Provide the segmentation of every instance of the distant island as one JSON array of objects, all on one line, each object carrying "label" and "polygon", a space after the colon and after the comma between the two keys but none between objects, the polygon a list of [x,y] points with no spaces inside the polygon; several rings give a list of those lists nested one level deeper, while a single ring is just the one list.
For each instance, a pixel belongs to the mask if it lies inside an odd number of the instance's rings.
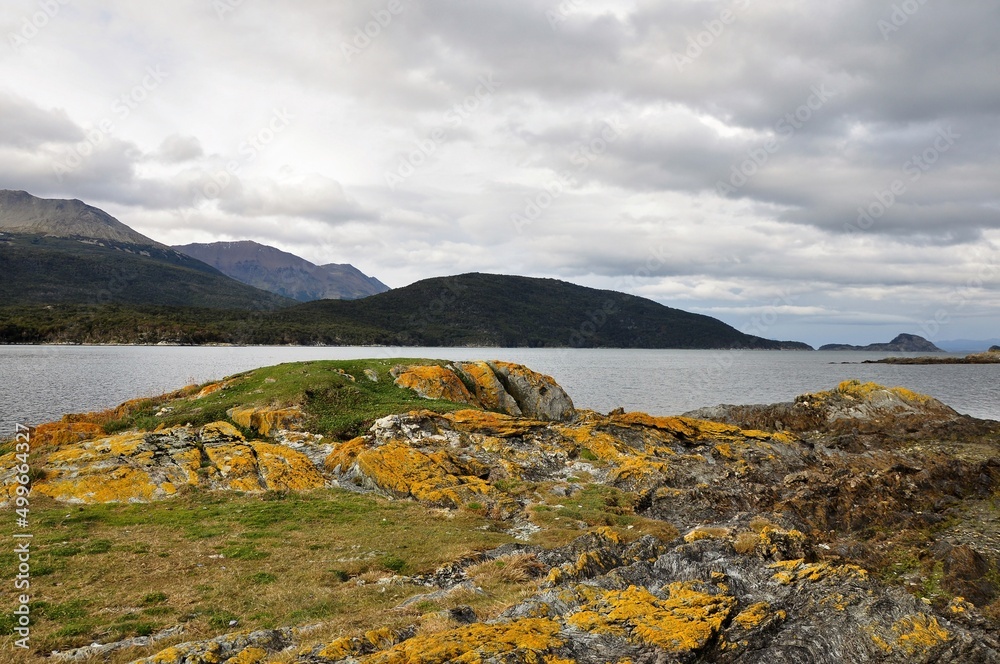
[{"label": "distant island", "polygon": [[874,363],[920,365],[929,364],[1000,364],[1000,346],[992,346],[987,352],[970,354],[963,357],[930,357],[926,356],[914,357],[892,357],[875,360],[867,360],[862,363]]},{"label": "distant island", "polygon": [[943,350],[924,338],[917,335],[901,333],[888,343],[875,343],[864,346],[841,344],[828,344],[820,347],[819,351],[860,351],[883,352],[944,352]]}]

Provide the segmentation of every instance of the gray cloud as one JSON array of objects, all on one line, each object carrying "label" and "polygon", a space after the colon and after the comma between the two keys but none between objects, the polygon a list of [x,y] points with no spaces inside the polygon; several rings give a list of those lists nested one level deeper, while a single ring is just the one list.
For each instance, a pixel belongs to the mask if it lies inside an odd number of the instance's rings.
[{"label": "gray cloud", "polygon": [[[472,270],[554,276],[604,288],[618,288],[743,324],[792,292],[767,335],[810,340],[868,342],[945,309],[955,336],[995,336],[1000,236],[1000,69],[1000,8],[988,0],[952,4],[853,0],[838,3],[670,2],[665,0],[473,3],[460,0],[403,0],[394,14],[385,0],[346,3],[254,1],[220,13],[209,3],[161,6],[114,0],[79,0],[18,51],[0,53],[0,73],[9,91],[0,96],[0,180],[40,195],[79,197],[105,207],[139,230],[167,242],[257,238],[321,262],[355,262],[394,286],[436,275]],[[150,66],[168,74],[123,113],[116,103],[140,86]],[[12,22],[34,9],[31,0],[10,0]],[[55,166],[84,151],[78,165],[58,172]],[[105,119],[113,124],[93,142]]]}]

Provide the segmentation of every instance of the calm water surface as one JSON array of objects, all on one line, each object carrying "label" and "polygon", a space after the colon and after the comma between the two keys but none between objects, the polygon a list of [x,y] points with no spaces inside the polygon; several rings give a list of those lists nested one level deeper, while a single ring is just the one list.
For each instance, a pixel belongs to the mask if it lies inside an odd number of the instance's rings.
[{"label": "calm water surface", "polygon": [[451,359],[498,359],[521,363],[554,377],[567,390],[577,406],[606,412],[617,407],[660,415],[677,414],[700,407],[726,403],[744,404],[789,401],[799,394],[828,389],[849,378],[903,386],[934,396],[961,412],[978,417],[1000,420],[1000,365],[882,365],[846,364],[890,355],[877,353],[835,352],[542,349],[467,348],[270,347],[0,346],[0,438],[12,434],[15,422],[37,423],[57,419],[64,413],[103,409],[138,396],[153,396],[193,383],[200,383],[261,366],[301,360],[415,357]]}]

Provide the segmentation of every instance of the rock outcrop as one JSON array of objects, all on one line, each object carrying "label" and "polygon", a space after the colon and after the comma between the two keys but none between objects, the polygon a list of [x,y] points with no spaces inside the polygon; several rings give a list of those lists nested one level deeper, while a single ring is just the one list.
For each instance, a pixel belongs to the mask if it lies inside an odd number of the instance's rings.
[{"label": "rock outcrop", "polygon": [[552,377],[535,372],[521,365],[498,361],[488,362],[462,362],[447,366],[427,365],[394,368],[395,384],[413,390],[427,399],[442,399],[511,415],[549,421],[559,421],[569,419],[574,411],[572,400]]},{"label": "rock outcrop", "polygon": [[[578,410],[551,378],[505,362],[400,366],[393,372],[398,388],[447,403],[441,412],[424,409],[381,416],[349,441],[309,433],[309,402],[227,409],[231,421],[105,435],[83,417],[37,429],[47,441],[31,490],[67,502],[149,501],[169,498],[183,486],[234,491],[299,490],[334,487],[417,501],[428,508],[475,511],[514,534],[554,524],[587,533],[568,546],[551,549],[514,543],[422,576],[398,579],[437,599],[472,583],[472,566],[513,554],[531,556],[533,578],[517,600],[485,620],[468,607],[453,607],[439,630],[379,628],[311,642],[291,629],[234,634],[172,647],[144,662],[261,662],[276,654],[301,664],[440,662],[831,662],[1000,662],[1000,644],[994,619],[1000,599],[1000,526],[986,518],[967,528],[972,509],[989,510],[1000,485],[1000,423],[965,417],[937,400],[908,390],[852,381],[784,404],[714,407],[675,417]],[[664,525],[661,537],[630,537],[582,517],[585,497],[599,496],[609,526],[621,516]],[[365,372],[348,378],[333,371],[340,389],[397,389]],[[11,497],[17,467],[11,454],[0,459],[6,495]],[[180,396],[189,403],[206,390],[194,388]],[[135,402],[127,410],[146,413],[152,406]],[[551,497],[577,504],[575,513]]]}]

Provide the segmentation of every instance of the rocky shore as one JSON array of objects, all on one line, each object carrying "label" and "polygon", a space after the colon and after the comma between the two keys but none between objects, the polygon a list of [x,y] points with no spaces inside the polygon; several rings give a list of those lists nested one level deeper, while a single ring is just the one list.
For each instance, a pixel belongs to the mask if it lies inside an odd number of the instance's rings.
[{"label": "rocky shore", "polygon": [[867,360],[862,363],[906,364],[911,365],[944,364],[1000,364],[1000,347],[994,346],[985,352],[969,354],[964,357],[935,357],[931,356],[909,357],[891,357],[878,360]]},{"label": "rocky shore", "polygon": [[[255,625],[250,619],[184,640],[184,626],[159,646],[136,641],[61,649],[58,661],[108,657],[154,663],[347,662],[734,662],[1000,662],[1000,512],[995,499],[1000,472],[1000,423],[966,417],[926,394],[853,381],[779,405],[713,407],[680,416],[578,410],[556,381],[522,366],[500,362],[401,361],[380,364],[310,363],[272,368],[40,426],[35,430],[32,495],[66,507],[123,503],[168,504],[194,492],[224,497],[335,491],[401,501],[427,513],[475,516],[507,543],[465,554],[438,567],[388,574],[378,582],[398,595],[385,602],[384,619],[330,633],[314,623]],[[12,498],[17,466],[11,453],[0,461],[6,499]],[[339,591],[365,593],[364,576],[347,575]],[[346,409],[365,412],[358,425],[336,419]],[[280,391],[291,376],[309,386]],[[95,602],[115,605],[115,590]],[[266,573],[270,559],[261,559],[257,573]],[[496,594],[488,609],[481,597]]]}]

